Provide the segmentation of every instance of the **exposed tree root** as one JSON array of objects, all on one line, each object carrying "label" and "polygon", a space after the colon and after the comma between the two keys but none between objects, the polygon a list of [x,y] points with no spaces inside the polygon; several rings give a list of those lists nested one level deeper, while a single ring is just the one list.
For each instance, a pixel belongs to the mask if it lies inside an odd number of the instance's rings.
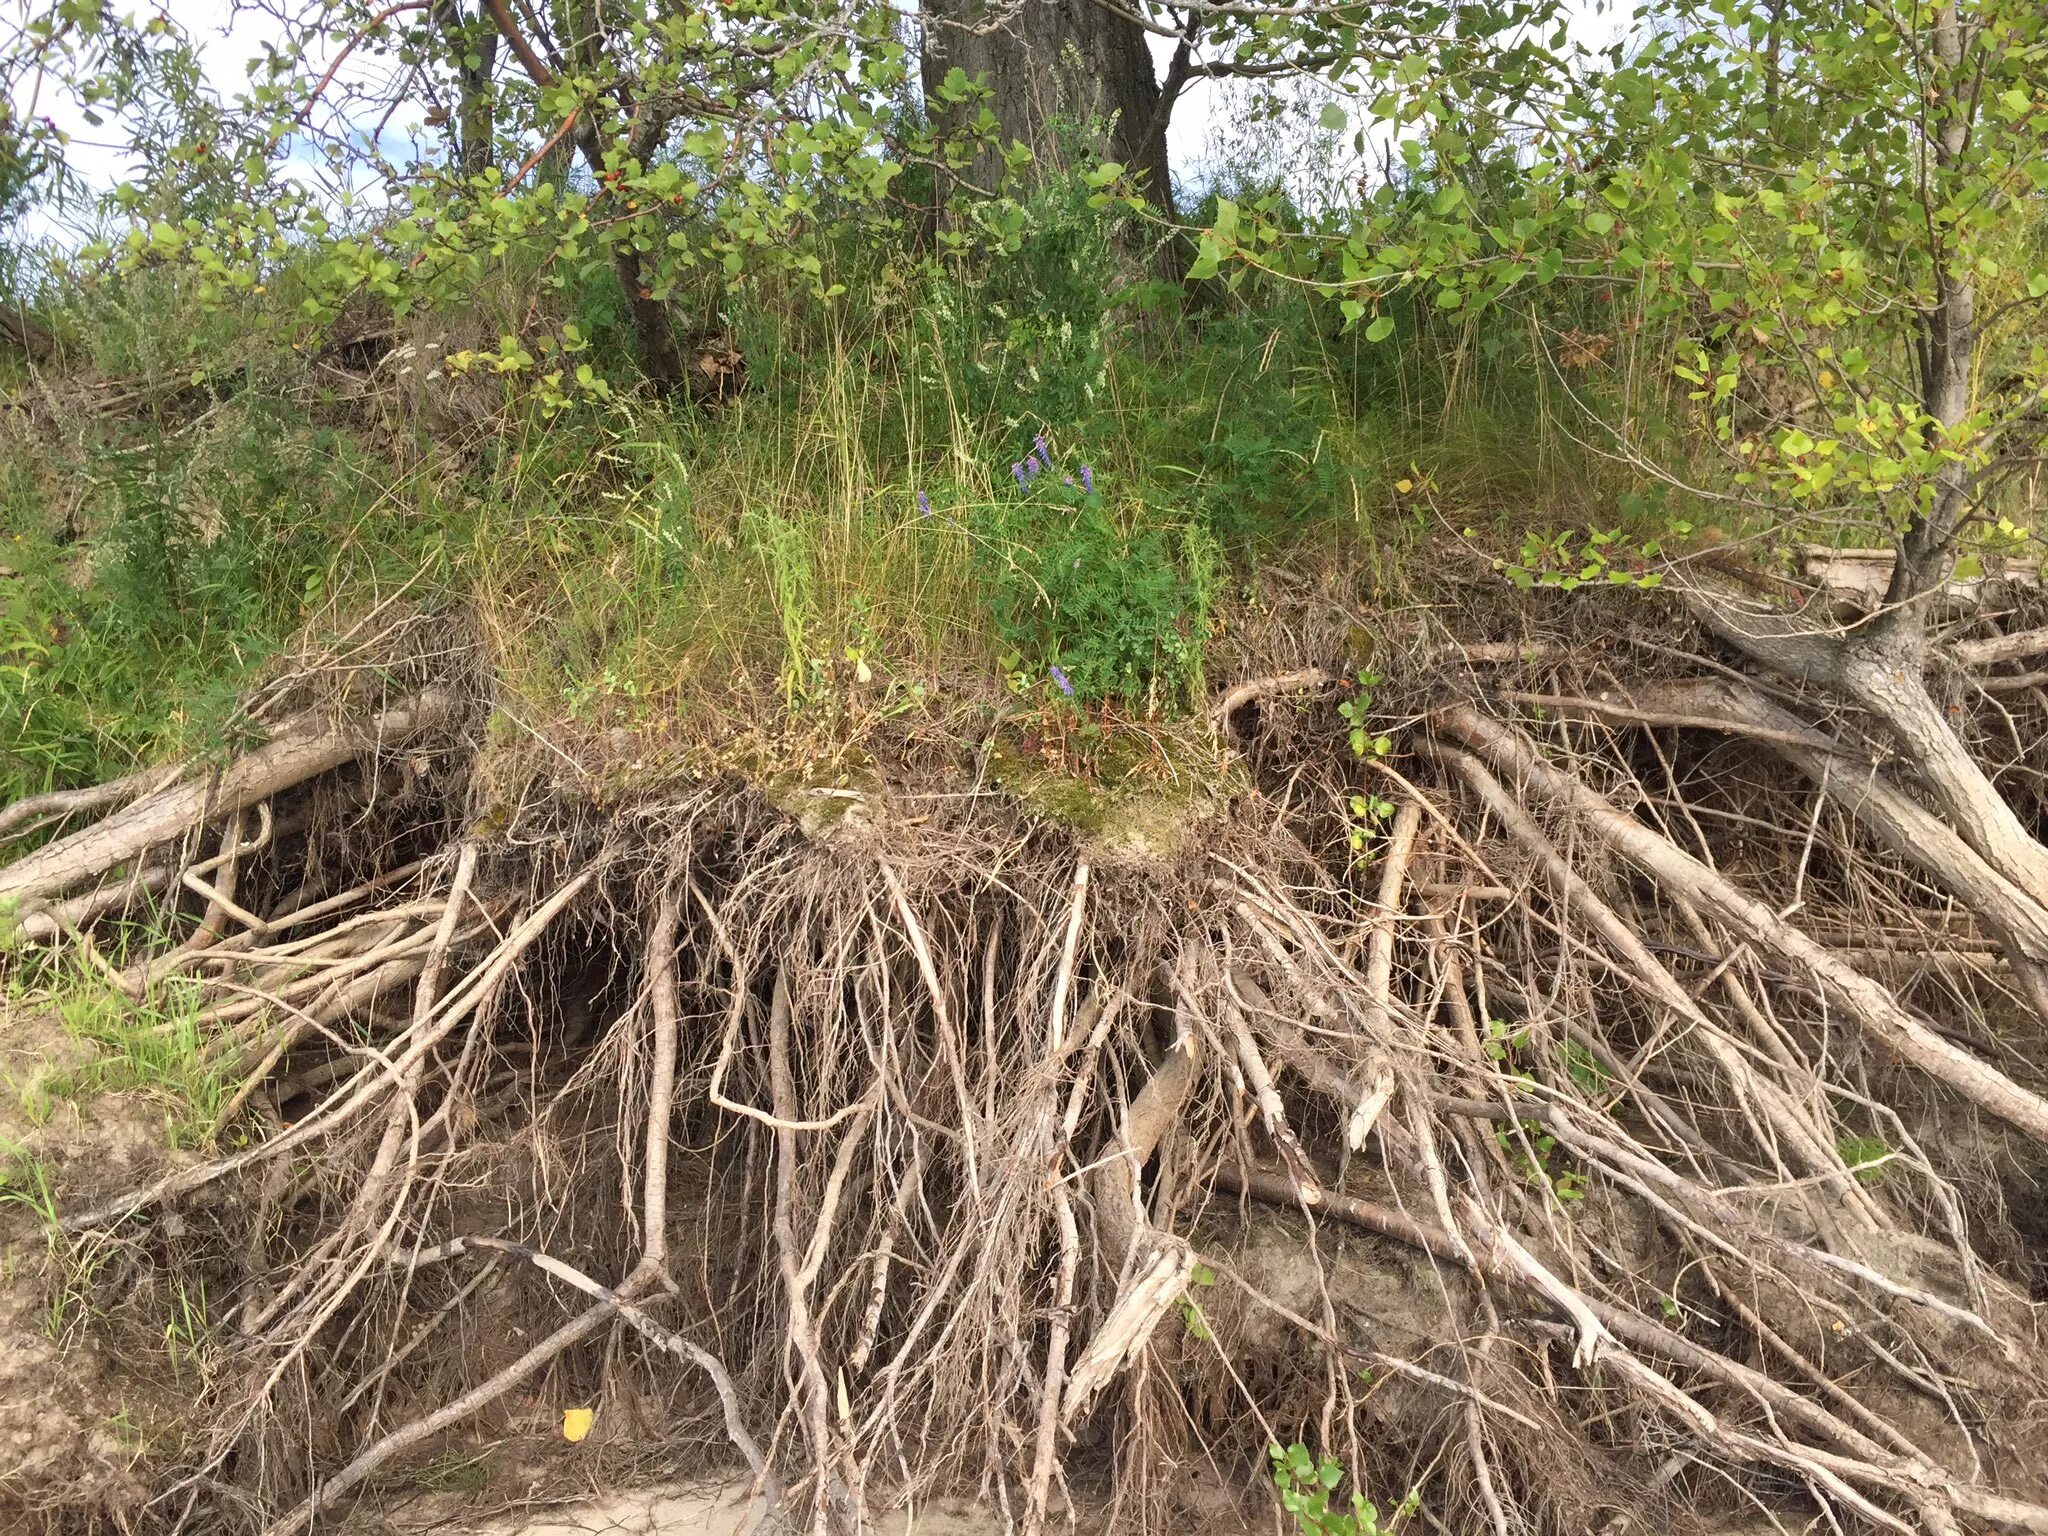
[{"label": "exposed tree root", "polygon": [[[16,821],[127,804],[0,871],[48,920],[27,939],[90,946],[113,986],[187,989],[252,1141],[61,1218],[65,1233],[103,1254],[102,1287],[143,1266],[193,1266],[235,1315],[205,1390],[218,1430],[164,1459],[157,1526],[296,1536],[425,1454],[534,1425],[520,1401],[587,1402],[643,1431],[697,1417],[796,1525],[852,1533],[893,1499],[977,1493],[1036,1534],[1088,1501],[1117,1529],[1187,1528],[1186,1468],[1205,1463],[1251,1491],[1272,1442],[1304,1441],[1388,1508],[1411,1491],[1435,1528],[1469,1530],[1737,1529],[1759,1509],[1788,1528],[2048,1531],[2039,1301],[2048,1260],[2004,1222],[1986,1167],[2041,1168],[2048,925],[2024,854],[1935,814],[1963,800],[1872,765],[1876,749],[1717,677],[1604,693],[1555,674],[1514,693],[1542,723],[1445,698],[1385,763],[1246,743],[1263,784],[1177,868],[1106,861],[978,796],[924,802],[914,829],[881,790],[837,827],[808,836],[749,790],[716,786],[494,841],[444,815],[322,891],[304,880],[312,782],[455,714],[428,694],[361,728],[285,734],[214,776],[43,805]],[[1959,1007],[1860,959],[1918,930],[2006,966],[1935,972]],[[1235,689],[1217,711],[1317,710],[1318,671]],[[120,949],[107,914],[155,890],[177,914],[153,949]],[[1466,648],[1489,666],[1556,654],[1521,643]],[[1357,774],[1384,804],[1353,846]]]},{"label": "exposed tree root", "polygon": [[365,729],[293,731],[235,761],[220,774],[191,777],[132,803],[111,816],[49,844],[0,869],[0,898],[52,898],[188,831],[202,821],[235,814],[354,759],[372,747],[401,745],[410,737],[448,723],[455,700],[445,692],[431,691],[384,711]]},{"label": "exposed tree root", "polygon": [[1444,716],[1447,729],[1516,771],[1523,785],[1549,802],[1584,816],[1593,829],[1678,897],[1705,903],[1745,941],[1764,947],[1812,973],[1833,1000],[1898,1055],[2040,1141],[2048,1142],[2048,1102],[1952,1044],[1904,1009],[1888,991],[1841,960],[1662,835],[1625,816],[1584,785],[1546,764],[1530,743],[1460,705]]}]

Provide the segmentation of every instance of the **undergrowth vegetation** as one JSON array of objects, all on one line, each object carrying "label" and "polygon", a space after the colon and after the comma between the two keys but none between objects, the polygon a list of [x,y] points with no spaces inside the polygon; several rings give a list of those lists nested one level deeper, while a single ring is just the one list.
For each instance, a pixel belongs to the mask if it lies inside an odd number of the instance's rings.
[{"label": "undergrowth vegetation", "polygon": [[1168,290],[1129,257],[1078,179],[1038,194],[1016,255],[985,273],[935,265],[903,278],[846,253],[848,294],[827,309],[765,284],[734,292],[720,329],[745,361],[729,398],[692,409],[640,397],[625,353],[592,344],[611,327],[617,289],[600,273],[552,321],[609,386],[556,410],[459,363],[473,311],[385,319],[370,353],[306,341],[284,305],[245,296],[230,327],[168,297],[164,273],[103,274],[52,315],[69,353],[98,374],[36,377],[0,448],[0,531],[14,575],[0,591],[0,773],[10,794],[91,782],[139,764],[231,746],[237,698],[289,641],[337,635],[386,600],[473,612],[520,730],[656,724],[696,744],[729,738],[772,696],[795,727],[837,733],[892,714],[1008,688],[1038,704],[1168,720],[1199,696],[1205,651],[1252,571],[1312,549],[1363,561],[1397,591],[1410,553],[1447,531],[1522,527],[1536,509],[1556,524],[1628,521],[1609,473],[1553,421],[1522,336],[1426,330],[1400,349],[1369,348],[1303,295]]},{"label": "undergrowth vegetation", "polygon": [[335,596],[349,603],[418,575],[423,529],[400,476],[346,431],[319,424],[291,402],[249,394],[213,401],[184,421],[107,416],[88,398],[60,420],[15,427],[0,450],[0,494],[9,576],[0,591],[0,780],[10,795],[95,780],[157,760],[234,745],[234,715],[247,682]]}]

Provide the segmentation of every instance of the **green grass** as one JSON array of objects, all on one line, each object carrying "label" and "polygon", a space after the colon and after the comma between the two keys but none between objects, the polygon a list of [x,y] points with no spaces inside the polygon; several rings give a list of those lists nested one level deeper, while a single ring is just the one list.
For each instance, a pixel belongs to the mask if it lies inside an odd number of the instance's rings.
[{"label": "green grass", "polygon": [[1843,1161],[1860,1182],[1873,1185],[1884,1183],[1886,1173],[1885,1165],[1893,1158],[1893,1149],[1882,1139],[1857,1135],[1845,1135],[1838,1138],[1837,1147]]},{"label": "green grass", "polygon": [[[1050,670],[1059,665],[1083,701],[1106,700],[1120,713],[1161,718],[1185,709],[1200,678],[1209,617],[1227,572],[1309,542],[1371,539],[1385,480],[1380,439],[1348,417],[1327,358],[1274,347],[1272,333],[1241,325],[1160,337],[1102,358],[1088,415],[1054,420],[987,382],[987,375],[1054,370],[1038,331],[966,341],[927,333],[946,305],[935,301],[911,324],[804,335],[763,325],[788,352],[754,356],[754,388],[730,406],[694,417],[645,404],[525,427],[480,468],[474,540],[451,556],[456,584],[472,596],[519,728],[629,726],[714,737],[772,716],[831,729],[1026,679],[1040,704],[1059,698]],[[1263,364],[1278,369],[1256,430],[1232,435],[1228,411]],[[1011,473],[1042,434],[1060,463],[1024,495]],[[1098,492],[1090,498],[1059,484],[1086,464]]]},{"label": "green grass", "polygon": [[[843,252],[836,305],[757,288],[731,301],[749,388],[730,404],[702,410],[650,401],[611,351],[615,398],[548,415],[516,404],[481,438],[375,408],[321,400],[290,305],[289,273],[231,314],[202,313],[168,275],[146,271],[75,288],[52,317],[72,352],[111,386],[51,390],[48,413],[0,428],[0,587],[0,798],[97,780],[167,756],[216,756],[247,736],[238,701],[286,650],[340,633],[401,589],[405,606],[456,614],[480,639],[497,688],[496,744],[604,742],[623,726],[661,763],[798,757],[897,717],[1016,697],[1029,709],[1158,722],[1191,712],[1224,603],[1261,563],[1341,561],[1372,567],[1386,592],[1436,533],[1469,526],[1510,554],[1528,527],[1619,524],[1615,474],[1558,429],[1517,330],[1422,331],[1376,349],[1341,331],[1330,306],[1278,287],[1166,299],[1075,187],[1043,191],[1018,251],[974,274]],[[515,324],[525,273],[518,252],[470,312],[407,318],[416,340]],[[593,337],[616,325],[617,297],[602,274],[552,303]],[[1043,435],[1058,462],[1026,495],[1011,474]],[[1095,493],[1061,485],[1087,464]]]},{"label": "green grass", "polygon": [[189,1376],[205,1377],[210,1371],[215,1324],[210,1314],[204,1277],[173,1274],[169,1279],[169,1291],[166,1301],[167,1316],[163,1328],[164,1349],[174,1378],[181,1386]]},{"label": "green grass", "polygon": [[27,1209],[45,1229],[54,1231],[58,1219],[52,1170],[47,1162],[18,1145],[0,1140],[0,1205],[14,1205]]},{"label": "green grass", "polygon": [[63,1103],[83,1108],[101,1094],[126,1091],[144,1092],[163,1107],[166,1140],[174,1148],[208,1145],[237,1084],[200,1022],[198,990],[183,978],[166,981],[141,1000],[130,998],[82,960],[53,960],[39,967],[39,975],[10,977],[10,1001],[16,1008],[47,1008],[57,1016],[69,1038],[90,1049],[79,1063],[43,1072],[13,1085],[24,1116],[32,1126],[46,1124]]},{"label": "green grass", "polygon": [[494,1469],[495,1447],[476,1452],[468,1452],[458,1449],[444,1451],[422,1464],[410,1474],[411,1481],[423,1491],[447,1493],[474,1493],[488,1486]]},{"label": "green grass", "polygon": [[16,573],[0,583],[0,799],[100,779],[163,757],[218,749],[234,742],[238,702],[250,678],[342,592],[350,602],[421,560],[424,544],[399,510],[406,482],[346,433],[316,425],[290,404],[259,396],[225,399],[181,430],[165,432],[152,422],[85,420],[72,443],[18,425],[0,440],[0,560]]}]

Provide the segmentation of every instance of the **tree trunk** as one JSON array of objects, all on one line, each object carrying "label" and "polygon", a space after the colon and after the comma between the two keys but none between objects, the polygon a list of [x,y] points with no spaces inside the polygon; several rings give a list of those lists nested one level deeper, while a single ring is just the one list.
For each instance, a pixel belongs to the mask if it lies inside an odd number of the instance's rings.
[{"label": "tree trunk", "polygon": [[[1925,684],[1929,599],[1943,587],[1958,534],[1977,491],[1966,457],[1959,453],[1936,472],[1928,497],[1913,511],[1897,541],[1896,559],[1882,610],[1843,634],[1815,627],[1799,615],[1770,614],[1697,588],[1687,596],[1696,618],[1761,662],[1843,694],[1882,721],[1949,824],[1988,865],[2038,906],[2048,910],[2048,848],[2022,820],[1965,746]],[[1976,326],[1973,271],[1943,235],[1932,250],[1932,297],[1921,317],[1918,352],[1920,402],[1937,443],[1956,439],[1972,413]],[[1985,46],[1963,24],[1952,2],[1929,12],[1931,55],[1937,66],[1941,117],[1921,127],[1936,176],[1921,192],[1931,214],[1948,195],[1946,184],[1967,153],[1983,63],[1974,51]]]},{"label": "tree trunk", "polygon": [[491,167],[495,121],[494,75],[498,35],[487,14],[472,20],[465,17],[459,0],[436,0],[434,16],[458,82],[458,99],[452,125],[455,168],[466,181],[484,173]]},{"label": "tree trunk", "polygon": [[1853,646],[1846,648],[1841,690],[1883,721],[1897,740],[1908,763],[1934,797],[1950,824],[1990,865],[2038,904],[2048,908],[2048,851],[2021,819],[1955,732],[1942,708],[1928,692],[1921,670],[1925,653],[1924,632],[1916,617],[1913,628],[1924,638],[1890,656]]},{"label": "tree trunk", "polygon": [[1927,647],[1920,603],[1903,606],[1846,637],[1800,614],[1778,611],[1719,581],[1696,582],[1683,593],[1689,609],[1705,627],[1773,671],[1818,685],[1861,705],[1890,732],[1908,769],[1918,778],[1950,826],[1997,872],[2048,910],[2048,851],[2023,822],[1959,738],[1923,678]]},{"label": "tree trunk", "polygon": [[479,64],[473,69],[465,62],[461,66],[462,86],[461,112],[458,126],[460,164],[465,178],[473,178],[486,172],[493,162],[495,123],[495,101],[493,80],[498,38],[494,31],[480,34],[474,46]]},{"label": "tree trunk", "polygon": [[[1970,266],[1958,263],[1947,236],[1938,236],[1933,253],[1934,302],[1923,317],[1920,358],[1922,404],[1944,441],[1964,422],[1971,408],[1975,337],[1974,275]],[[1886,602],[1893,610],[1886,624],[1912,634],[1924,647],[1924,624],[1919,601],[1938,588],[1946,574],[1947,557],[1973,490],[1970,471],[1960,457],[1944,465],[1936,475],[1931,504],[1913,516],[1901,539]],[[1943,183],[1967,153],[1975,91],[1966,77],[1966,33],[1952,1],[1932,10],[1932,53],[1940,68],[1942,116],[1930,135],[1937,178],[1921,195],[1938,203],[1947,195]]]},{"label": "tree trunk", "polygon": [[668,303],[653,297],[640,253],[623,244],[615,250],[614,265],[620,282],[625,288],[643,373],[663,396],[682,396],[688,391],[688,362],[677,340]]},{"label": "tree trunk", "polygon": [[997,121],[999,145],[979,152],[965,176],[983,190],[993,190],[1002,176],[1001,150],[1015,140],[1032,149],[1039,175],[1060,167],[1066,149],[1052,129],[1056,119],[1104,129],[1103,154],[1141,176],[1146,194],[1163,213],[1174,212],[1160,90],[1142,27],[1098,0],[925,0],[922,78],[935,126],[942,134],[959,132],[970,113],[946,107],[938,93],[950,69],[960,68],[970,80],[984,76],[994,95],[987,105]]}]

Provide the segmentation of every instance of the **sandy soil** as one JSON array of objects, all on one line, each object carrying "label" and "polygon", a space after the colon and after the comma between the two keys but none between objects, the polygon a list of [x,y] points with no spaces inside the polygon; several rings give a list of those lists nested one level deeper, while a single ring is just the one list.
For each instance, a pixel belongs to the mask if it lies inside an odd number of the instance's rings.
[{"label": "sandy soil", "polygon": [[[574,1504],[533,1511],[490,1514],[464,1513],[461,1499],[430,1499],[399,1515],[386,1517],[385,1527],[395,1536],[588,1536],[769,1536],[787,1526],[764,1526],[761,1504],[747,1499],[744,1484],[703,1487],[674,1485],[610,1494]],[[895,1515],[880,1522],[880,1536],[996,1536],[1002,1529],[1000,1520],[967,1507],[949,1504]]]}]

